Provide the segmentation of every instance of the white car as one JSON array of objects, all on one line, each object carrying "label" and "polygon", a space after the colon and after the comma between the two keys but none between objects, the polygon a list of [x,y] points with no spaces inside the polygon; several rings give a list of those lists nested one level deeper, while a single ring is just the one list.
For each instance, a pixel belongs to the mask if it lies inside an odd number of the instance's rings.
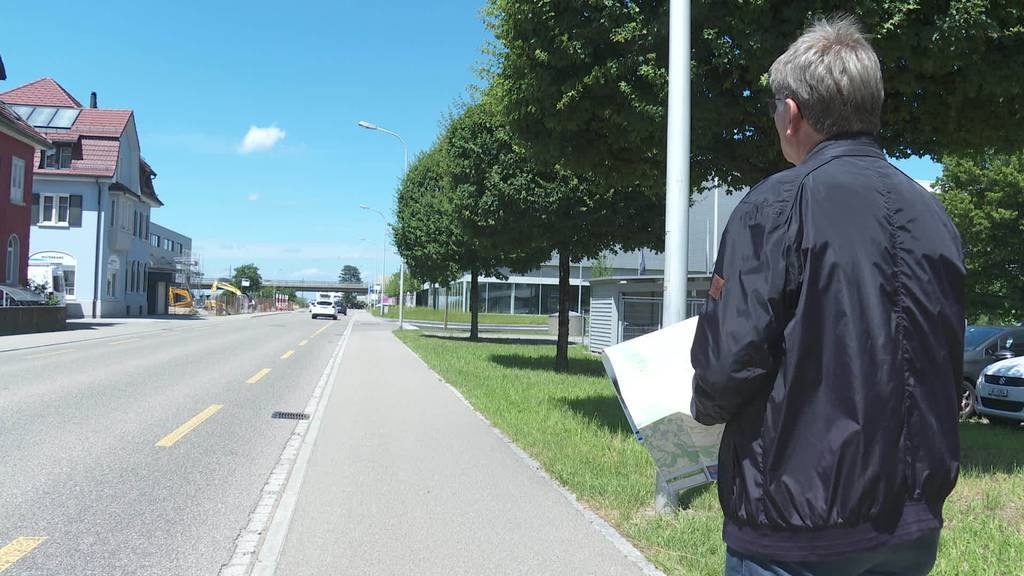
[{"label": "white car", "polygon": [[1021,356],[997,362],[986,367],[982,372],[976,384],[977,399],[976,404],[977,413],[984,416],[992,423],[1017,427],[1024,419],[1024,356]]},{"label": "white car", "polygon": [[337,321],[337,313],[333,302],[326,300],[319,300],[314,302],[310,306],[310,311],[312,319],[315,319],[321,316],[325,316]]}]

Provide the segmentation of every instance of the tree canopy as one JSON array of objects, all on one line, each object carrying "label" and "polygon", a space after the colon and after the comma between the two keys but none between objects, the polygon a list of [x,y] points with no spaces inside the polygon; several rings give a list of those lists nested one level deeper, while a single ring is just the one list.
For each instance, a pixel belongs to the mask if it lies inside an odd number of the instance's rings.
[{"label": "tree canopy", "polygon": [[[258,294],[262,286],[262,277],[257,266],[253,263],[248,263],[235,268],[232,280],[233,285],[248,294]],[[243,278],[249,280],[249,286],[243,288],[242,283]]]},{"label": "tree canopy", "polygon": [[353,265],[344,265],[339,273],[338,280],[341,283],[362,283],[361,274],[359,268]]},{"label": "tree canopy", "polygon": [[[1018,75],[1024,67],[1024,13],[1018,0],[963,0],[947,2],[852,0],[694,0],[692,7],[692,184],[718,181],[734,189],[753,184],[784,166],[766,103],[771,96],[767,81],[767,69],[814,17],[844,10],[859,17],[881,61],[886,93],[880,140],[890,156],[941,155],[984,149],[1013,151],[1024,128],[1024,94]],[[528,144],[535,157],[578,173],[590,173],[604,184],[660,191],[664,186],[669,2],[658,0],[611,2],[603,0],[491,0],[486,14],[496,39],[488,75],[512,131]]]},{"label": "tree canopy", "polygon": [[992,154],[975,157],[943,157],[944,172],[936,184],[941,191],[940,197],[961,235],[967,271],[967,313],[970,320],[991,323],[1016,323],[1024,320],[1024,151],[1009,155]]}]

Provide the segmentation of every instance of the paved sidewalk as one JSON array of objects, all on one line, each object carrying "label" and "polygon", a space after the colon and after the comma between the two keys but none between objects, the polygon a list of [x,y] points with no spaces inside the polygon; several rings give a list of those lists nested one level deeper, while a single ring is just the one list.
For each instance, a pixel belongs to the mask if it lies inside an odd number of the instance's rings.
[{"label": "paved sidewalk", "polygon": [[391,333],[391,326],[362,319],[351,335],[309,464],[276,572],[280,576],[343,575],[569,574],[618,575],[645,574],[639,565],[629,558],[546,478],[533,469]]}]

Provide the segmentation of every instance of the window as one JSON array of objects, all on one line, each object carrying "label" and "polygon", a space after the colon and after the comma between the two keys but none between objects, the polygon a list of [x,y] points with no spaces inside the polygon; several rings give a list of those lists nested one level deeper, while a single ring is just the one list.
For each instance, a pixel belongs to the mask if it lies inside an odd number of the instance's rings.
[{"label": "window", "polygon": [[108,271],[107,277],[106,288],[106,296],[111,297],[117,296],[116,295],[117,275],[117,271]]},{"label": "window", "polygon": [[6,272],[5,277],[8,284],[19,284],[20,256],[20,242],[16,234],[12,234],[9,238],[7,243],[6,266]]},{"label": "window", "polygon": [[110,223],[110,227],[114,227],[117,220],[117,201],[115,198],[111,198]]},{"label": "window", "polygon": [[43,166],[48,169],[67,169],[71,168],[72,156],[72,146],[62,144],[51,150],[45,152],[45,158]]},{"label": "window", "polygon": [[133,213],[133,236],[138,237],[139,235],[139,214],[136,209]]},{"label": "window", "polygon": [[33,194],[33,215],[38,211],[36,222],[43,225],[80,227],[82,223],[82,195]]},{"label": "window", "polygon": [[151,246],[159,248],[161,239],[158,235],[151,233],[150,232],[149,237],[149,238]]},{"label": "window", "polygon": [[58,148],[59,152],[59,167],[62,169],[69,169],[71,166],[72,154],[72,150],[70,146],[61,146]]},{"label": "window", "polygon": [[76,272],[74,267],[65,264],[63,273],[65,288],[65,294],[67,298],[75,298],[75,288]]},{"label": "window", "polygon": [[24,187],[25,161],[17,157],[12,157],[11,172],[11,183],[10,202],[20,204],[24,203]]}]

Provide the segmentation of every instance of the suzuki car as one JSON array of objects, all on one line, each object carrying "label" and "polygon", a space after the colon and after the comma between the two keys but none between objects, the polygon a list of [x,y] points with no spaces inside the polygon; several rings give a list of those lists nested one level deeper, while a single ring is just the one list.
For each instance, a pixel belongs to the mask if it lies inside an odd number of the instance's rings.
[{"label": "suzuki car", "polygon": [[1006,360],[1000,361],[990,365],[983,370],[976,383],[977,400],[976,407],[977,414],[985,416],[991,423],[1016,427],[1024,420],[1024,357],[1016,357]]}]

